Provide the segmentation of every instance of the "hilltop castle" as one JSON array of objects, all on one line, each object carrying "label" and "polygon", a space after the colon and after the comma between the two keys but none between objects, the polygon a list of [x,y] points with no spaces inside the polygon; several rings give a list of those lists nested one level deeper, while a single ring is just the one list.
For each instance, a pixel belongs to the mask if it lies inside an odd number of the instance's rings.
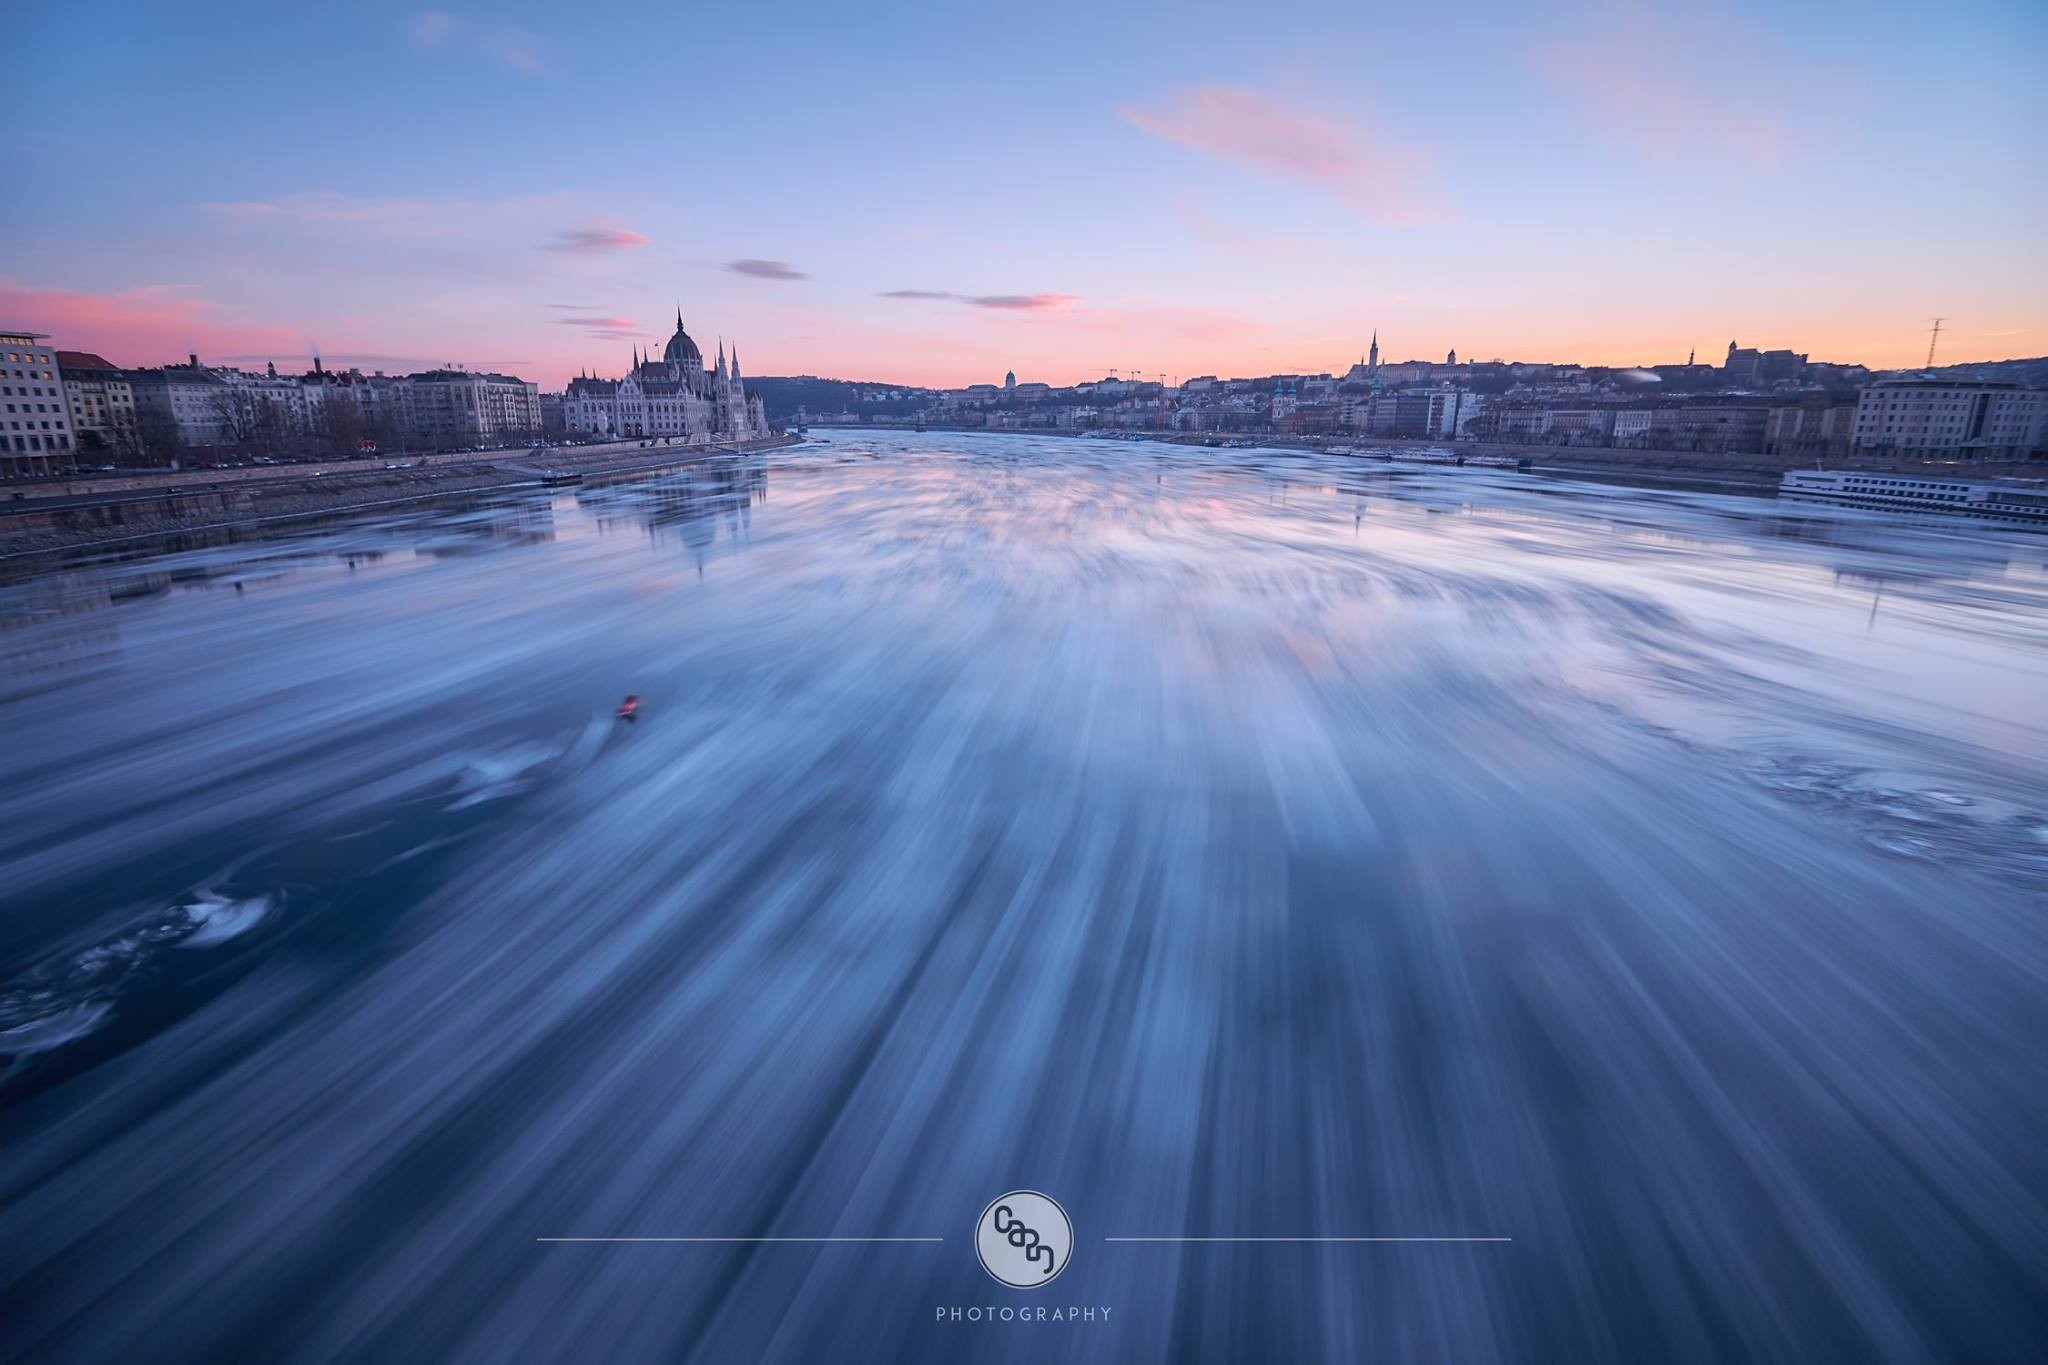
[{"label": "hilltop castle", "polygon": [[644,357],[635,349],[632,368],[623,379],[613,380],[584,376],[571,380],[563,396],[563,424],[568,433],[627,438],[666,437],[691,442],[749,440],[770,434],[761,397],[746,392],[741,379],[736,347],[729,364],[721,340],[715,367],[707,372],[699,347],[685,330],[679,309],[675,329],[660,360]]}]

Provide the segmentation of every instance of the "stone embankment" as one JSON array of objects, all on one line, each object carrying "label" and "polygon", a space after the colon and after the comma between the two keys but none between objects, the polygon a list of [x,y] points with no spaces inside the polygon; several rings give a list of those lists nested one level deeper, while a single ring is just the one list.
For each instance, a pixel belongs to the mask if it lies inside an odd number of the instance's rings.
[{"label": "stone embankment", "polygon": [[544,466],[593,478],[653,472],[707,459],[792,444],[799,438],[783,437],[745,443],[698,446],[622,443],[601,447],[483,453],[397,468],[361,461],[315,467],[284,467],[129,476],[38,488],[33,495],[0,503],[0,559],[183,533],[333,514],[538,483]]}]

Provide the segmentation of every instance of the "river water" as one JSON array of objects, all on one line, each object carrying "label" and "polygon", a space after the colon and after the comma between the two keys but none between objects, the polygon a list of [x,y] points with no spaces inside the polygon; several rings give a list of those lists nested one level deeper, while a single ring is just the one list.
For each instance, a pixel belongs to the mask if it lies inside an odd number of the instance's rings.
[{"label": "river water", "polygon": [[[0,1357],[100,1360],[881,1360],[2019,1358],[2048,1335],[2048,538],[1703,494],[1134,442],[852,434],[652,479],[406,508],[228,542],[54,565],[0,589]],[[1072,1218],[1072,1266],[1039,1290],[1006,1289],[976,1263],[975,1219],[997,1194],[1043,1190]],[[1501,1238],[1429,1242],[1116,1240],[1112,1238]],[[933,1240],[554,1242],[566,1237]]]}]

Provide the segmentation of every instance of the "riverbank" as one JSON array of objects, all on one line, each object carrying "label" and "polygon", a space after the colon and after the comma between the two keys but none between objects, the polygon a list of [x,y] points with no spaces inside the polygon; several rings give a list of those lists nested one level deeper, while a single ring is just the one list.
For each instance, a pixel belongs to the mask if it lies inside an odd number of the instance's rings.
[{"label": "riverbank", "polygon": [[713,458],[795,445],[800,437],[783,435],[758,441],[691,446],[661,446],[637,442],[537,451],[517,450],[394,467],[361,461],[322,466],[130,476],[76,485],[0,509],[0,559],[11,559],[146,540],[164,535],[220,530],[406,504],[483,491],[540,485],[543,467],[591,479],[657,472]]},{"label": "riverbank", "polygon": [[[1756,489],[1775,489],[1785,471],[1814,467],[1814,458],[1786,454],[1734,453],[1480,442],[1359,436],[1291,437],[1272,434],[1031,429],[1011,432],[981,428],[932,426],[931,432],[1111,440],[1138,440],[1206,448],[1248,448],[1328,452],[1347,449],[1362,457],[1440,452],[1466,457],[1500,457],[1530,461],[1530,472],[1595,475],[1605,480],[1636,480],[1648,484],[1728,485]],[[1891,473],[1937,473],[1944,478],[2043,477],[2048,465],[2038,461],[1979,462],[1864,456],[1825,459],[1827,467]],[[812,430],[876,433],[905,430],[899,427],[813,424]]]}]

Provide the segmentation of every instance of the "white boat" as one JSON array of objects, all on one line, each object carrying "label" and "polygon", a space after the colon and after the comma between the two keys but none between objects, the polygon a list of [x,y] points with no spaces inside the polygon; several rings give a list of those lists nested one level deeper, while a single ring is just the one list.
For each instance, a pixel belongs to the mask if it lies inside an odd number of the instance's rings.
[{"label": "white boat", "polygon": [[1917,473],[1895,474],[1851,471],[1793,470],[1782,475],[1779,498],[1881,510],[1945,514],[2014,525],[2048,527],[2048,481],[2012,478],[1968,480]]}]

